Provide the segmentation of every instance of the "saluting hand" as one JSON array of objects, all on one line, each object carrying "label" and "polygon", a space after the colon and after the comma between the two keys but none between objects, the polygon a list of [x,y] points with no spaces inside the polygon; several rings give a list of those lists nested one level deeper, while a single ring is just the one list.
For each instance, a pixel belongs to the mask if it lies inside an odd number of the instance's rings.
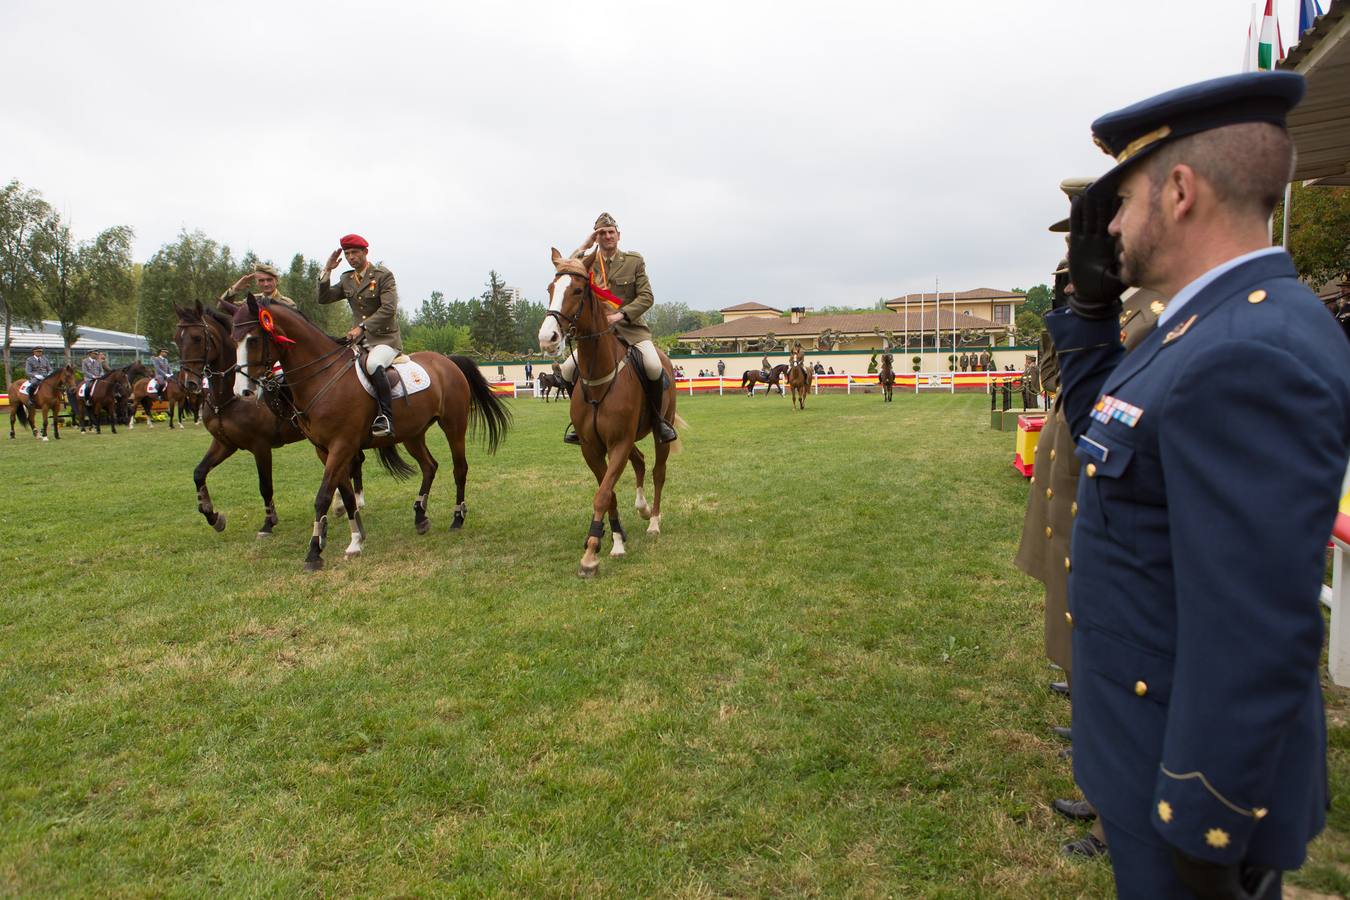
[{"label": "saluting hand", "polygon": [[336,267],[342,256],[342,251],[339,249],[333,251],[330,255],[326,263],[324,270],[325,275],[331,273]]},{"label": "saluting hand", "polygon": [[255,282],[257,278],[257,272],[246,274],[238,279],[231,288],[231,292],[237,292],[242,290],[245,285]]},{"label": "saluting hand", "polygon": [[1069,274],[1074,290],[1067,298],[1068,305],[1081,318],[1093,320],[1111,319],[1120,314],[1121,296],[1125,287],[1119,276],[1116,241],[1108,230],[1117,208],[1118,200],[1110,196],[1095,197],[1089,192],[1073,199],[1071,207],[1069,247]]}]

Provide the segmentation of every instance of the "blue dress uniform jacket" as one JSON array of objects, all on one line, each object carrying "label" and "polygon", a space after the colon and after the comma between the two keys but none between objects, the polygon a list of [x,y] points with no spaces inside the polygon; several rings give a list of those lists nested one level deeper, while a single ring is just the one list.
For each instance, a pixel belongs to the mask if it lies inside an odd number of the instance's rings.
[{"label": "blue dress uniform jacket", "polygon": [[1319,601],[1328,539],[1350,448],[1350,347],[1314,295],[1296,279],[1291,260],[1283,252],[1244,262],[1201,290],[1126,358],[1113,320],[1087,322],[1064,308],[1045,317],[1059,355],[1067,415],[1082,466],[1069,586],[1073,634],[1075,778],[1104,819],[1146,840],[1161,839],[1195,858],[1289,870],[1302,865],[1306,846],[1324,825],[1328,797],[1325,726],[1318,670],[1324,628]]}]

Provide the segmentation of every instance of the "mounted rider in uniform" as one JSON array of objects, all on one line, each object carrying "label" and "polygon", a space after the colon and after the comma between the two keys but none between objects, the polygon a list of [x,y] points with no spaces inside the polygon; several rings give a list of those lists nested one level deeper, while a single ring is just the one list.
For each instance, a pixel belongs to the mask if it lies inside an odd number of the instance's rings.
[{"label": "mounted rider in uniform", "polygon": [[266,263],[256,263],[252,272],[241,277],[221,295],[220,300],[233,302],[238,298],[246,297],[250,283],[258,289],[263,299],[282,304],[292,309],[298,309],[296,303],[290,298],[281,294],[277,289],[280,274],[278,268]]},{"label": "mounted rider in uniform", "polygon": [[81,370],[85,378],[85,385],[83,396],[87,398],[92,390],[95,383],[107,374],[97,350],[89,350],[87,356],[81,363]]},{"label": "mounted rider in uniform", "polygon": [[[358,234],[348,234],[340,239],[340,249],[331,254],[320,276],[318,300],[322,305],[345,299],[352,311],[354,324],[346,336],[348,340],[361,342],[367,349],[365,368],[375,392],[379,411],[372,424],[371,435],[375,437],[392,436],[391,393],[386,370],[402,350],[397,313],[398,294],[393,273],[382,265],[368,262],[368,242]],[[343,256],[353,269],[343,273],[337,286],[330,284],[331,273]]]},{"label": "mounted rider in uniform", "polygon": [[[585,259],[594,285],[617,296],[622,306],[607,315],[609,323],[624,342],[638,350],[642,358],[643,377],[639,379],[643,387],[652,421],[652,432],[656,442],[665,443],[676,440],[678,436],[674,429],[661,415],[664,370],[650,331],[640,319],[654,304],[653,293],[645,271],[645,261],[639,253],[618,250],[620,233],[614,218],[604,212],[595,220],[594,230],[585,243],[572,254],[572,258]],[[561,365],[562,375],[570,390],[576,376],[576,358],[573,352]],[[564,436],[564,443],[579,444],[580,438],[570,428]],[[598,250],[585,258],[586,251],[598,243]]]},{"label": "mounted rider in uniform", "polygon": [[155,387],[155,392],[162,396],[166,391],[168,382],[172,377],[172,371],[167,349],[162,349],[152,360],[154,371],[153,383]]},{"label": "mounted rider in uniform", "polygon": [[25,374],[29,381],[28,390],[29,399],[36,399],[37,391],[41,381],[51,374],[53,369],[50,360],[46,358],[42,347],[35,347],[25,364]]}]

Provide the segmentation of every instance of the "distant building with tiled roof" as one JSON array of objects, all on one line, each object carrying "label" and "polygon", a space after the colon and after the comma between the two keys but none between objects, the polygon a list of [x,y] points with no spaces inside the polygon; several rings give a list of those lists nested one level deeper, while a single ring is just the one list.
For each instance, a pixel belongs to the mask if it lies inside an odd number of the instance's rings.
[{"label": "distant building with tiled roof", "polygon": [[727,352],[755,352],[800,341],[807,349],[833,349],[866,350],[882,348],[884,342],[916,348],[946,345],[955,333],[959,346],[996,346],[1007,342],[1018,305],[1025,301],[1024,293],[981,288],[967,292],[942,293],[939,303],[933,293],[906,295],[884,303],[889,311],[846,314],[810,315],[801,307],[794,308],[787,314],[758,302],[746,302],[720,310],[725,321],[680,335],[677,342],[688,347]]}]

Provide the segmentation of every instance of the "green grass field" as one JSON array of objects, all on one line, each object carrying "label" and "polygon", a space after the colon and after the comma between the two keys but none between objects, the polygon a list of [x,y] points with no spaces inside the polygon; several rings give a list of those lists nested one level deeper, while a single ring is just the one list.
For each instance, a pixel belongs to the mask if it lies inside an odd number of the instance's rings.
[{"label": "green grass field", "polygon": [[[1028,487],[1011,469],[1012,435],[989,430],[986,396],[901,395],[889,406],[874,395],[813,397],[799,414],[777,397],[683,398],[685,452],[672,458],[660,537],[645,536],[626,474],[620,502],[631,537],[626,560],[604,559],[595,581],[575,577],[594,485],[576,450],[560,444],[564,406],[517,400],[515,427],[497,457],[471,450],[466,529],[449,533],[453,488],[444,441],[431,445],[443,467],[431,500],[432,533],[418,538],[411,523],[414,488],[367,466],[366,556],[345,563],[346,525],[335,520],[323,573],[301,572],[320,466],[307,444],[276,453],[280,525],[270,542],[254,537],[262,516],[251,457],[237,455],[214,473],[211,493],[230,526],[216,535],[197,514],[191,472],[208,442],[204,429],[136,431],[0,445],[0,551],[6,588],[0,607],[0,893],[8,895],[398,895],[1070,897],[1110,894],[1109,866],[1064,861],[1057,848],[1082,830],[1053,815],[1048,802],[1073,790],[1050,725],[1068,723],[1068,704],[1048,692],[1039,586],[1011,566]],[[1350,892],[1350,812],[1339,801],[1306,869],[1289,880],[1321,892]],[[1350,789],[1350,730],[1345,692],[1328,689],[1333,794]]]}]

